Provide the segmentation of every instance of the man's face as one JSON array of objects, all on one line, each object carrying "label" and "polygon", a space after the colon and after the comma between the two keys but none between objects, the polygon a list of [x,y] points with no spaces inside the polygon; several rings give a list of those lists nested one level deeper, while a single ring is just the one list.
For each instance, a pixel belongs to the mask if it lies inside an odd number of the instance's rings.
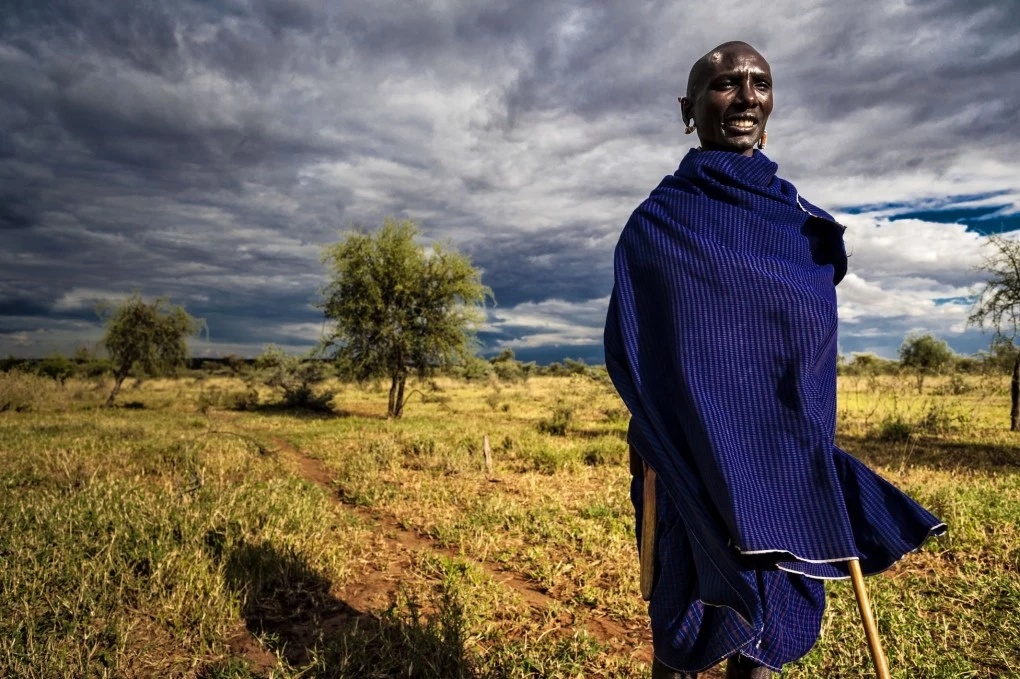
[{"label": "man's face", "polygon": [[761,137],[773,108],[772,78],[769,65],[764,58],[748,46],[733,46],[712,53],[700,70],[689,99],[684,97],[681,101],[685,121],[693,116],[702,148],[708,150],[723,150],[752,155],[754,147]]}]

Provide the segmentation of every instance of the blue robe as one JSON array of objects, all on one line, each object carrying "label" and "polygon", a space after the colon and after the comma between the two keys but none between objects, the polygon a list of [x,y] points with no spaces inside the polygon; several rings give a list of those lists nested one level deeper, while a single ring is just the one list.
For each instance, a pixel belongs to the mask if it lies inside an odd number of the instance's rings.
[{"label": "blue robe", "polygon": [[[700,671],[739,651],[774,670],[804,655],[816,641],[824,608],[823,580],[848,577],[848,560],[859,559],[865,575],[882,571],[946,527],[939,520],[834,443],[836,414],[837,311],[835,287],[848,267],[841,227],[829,215],[801,198],[792,184],[776,176],[777,165],[757,151],[750,157],[728,152],[692,150],[631,215],[615,252],[615,282],[604,335],[607,369],[632,416],[629,438],[639,454],[657,473],[656,579],[649,608],[656,657],[674,670]],[[637,516],[641,517],[641,475],[631,488]]]}]

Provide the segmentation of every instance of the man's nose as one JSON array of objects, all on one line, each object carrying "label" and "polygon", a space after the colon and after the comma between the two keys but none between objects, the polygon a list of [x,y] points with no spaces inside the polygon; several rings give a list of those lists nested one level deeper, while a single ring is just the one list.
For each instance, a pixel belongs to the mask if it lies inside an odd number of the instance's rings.
[{"label": "man's nose", "polygon": [[758,106],[759,102],[758,98],[758,94],[754,86],[753,80],[749,78],[742,81],[738,91],[739,101],[749,107],[753,107]]}]

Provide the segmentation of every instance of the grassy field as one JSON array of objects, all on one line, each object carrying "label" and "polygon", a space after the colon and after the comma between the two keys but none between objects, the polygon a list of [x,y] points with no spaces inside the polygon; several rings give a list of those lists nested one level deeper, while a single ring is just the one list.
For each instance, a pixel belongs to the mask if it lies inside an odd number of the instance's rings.
[{"label": "grassy field", "polygon": [[[230,407],[245,386],[232,378],[183,378],[126,385],[118,408],[101,408],[103,385],[0,374],[0,495],[0,677],[643,677],[650,657],[645,606],[639,597],[626,446],[627,411],[608,385],[586,377],[534,377],[523,383],[439,381],[420,385],[400,421],[385,420],[386,392],[379,386],[340,385],[333,415],[289,413],[269,405],[241,412]],[[888,377],[841,377],[839,442],[947,521],[951,532],[868,582],[894,677],[1020,677],[1020,437],[1007,431],[1008,391],[1005,376],[930,379],[919,396],[911,380]],[[866,647],[849,584],[833,583],[820,641],[785,677],[871,677]],[[494,470],[486,473],[483,438],[490,442]]]}]

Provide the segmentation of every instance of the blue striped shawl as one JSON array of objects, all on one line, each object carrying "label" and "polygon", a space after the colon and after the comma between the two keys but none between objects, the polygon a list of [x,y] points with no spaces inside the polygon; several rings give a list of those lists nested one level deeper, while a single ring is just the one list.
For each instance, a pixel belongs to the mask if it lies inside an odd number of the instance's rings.
[{"label": "blue striped shawl", "polygon": [[728,152],[692,150],[631,215],[616,247],[614,287],[604,335],[608,372],[632,415],[630,441],[655,471],[682,519],[692,554],[700,603],[731,608],[748,628],[739,643],[762,631],[762,594],[749,572],[748,555],[768,555],[779,569],[821,579],[848,577],[847,560],[859,558],[865,574],[880,572],[945,528],[940,521],[856,459],[834,445],[836,410],[837,313],[835,287],[847,270],[841,227],[827,214],[800,198],[792,184],[776,176],[777,165],[756,150],[752,158]]}]

